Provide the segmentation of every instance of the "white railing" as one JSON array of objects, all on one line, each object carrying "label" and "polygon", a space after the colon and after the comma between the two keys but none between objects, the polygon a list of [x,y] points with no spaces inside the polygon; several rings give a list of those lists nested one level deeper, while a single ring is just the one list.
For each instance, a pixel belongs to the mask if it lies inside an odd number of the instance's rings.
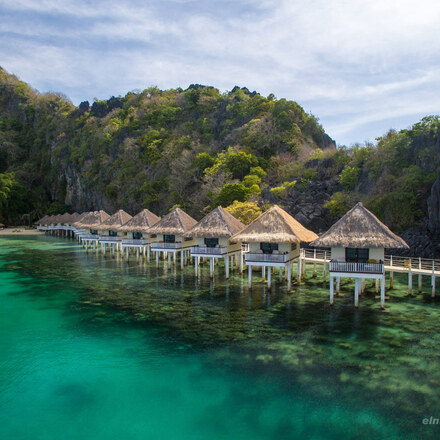
[{"label": "white railing", "polygon": [[365,273],[380,274],[384,273],[384,265],[381,263],[370,263],[348,262],[330,262],[330,272],[360,273]]},{"label": "white railing", "polygon": [[227,251],[227,247],[217,247],[197,246],[192,246],[191,249],[191,254],[194,255],[220,255],[227,254],[228,250]]},{"label": "white railing", "polygon": [[151,244],[151,248],[152,250],[156,249],[160,250],[165,249],[178,249],[182,247],[182,243],[180,242],[174,243],[154,242],[152,243]]},{"label": "white railing", "polygon": [[111,243],[117,242],[122,240],[122,238],[121,237],[107,236],[99,236],[99,241],[102,242],[113,242]]},{"label": "white railing", "polygon": [[283,263],[289,261],[290,257],[290,253],[282,254],[273,254],[255,253],[251,253],[249,252],[245,254],[245,261],[248,262],[266,262]]},{"label": "white railing", "polygon": [[306,248],[302,248],[301,250],[300,248],[301,258],[303,258],[315,260],[324,260],[329,261],[330,259],[330,250],[312,249]]},{"label": "white railing", "polygon": [[99,236],[95,234],[83,234],[85,235],[81,235],[80,239],[83,240],[99,240]]},{"label": "white railing", "polygon": [[122,242],[122,246],[128,246],[132,245],[137,246],[143,246],[148,245],[149,242],[148,239],[123,239]]},{"label": "white railing", "polygon": [[385,265],[388,267],[404,268],[409,270],[409,268],[414,269],[418,269],[430,271],[440,271],[440,260],[436,259],[429,259],[413,257],[405,257],[389,255],[385,255]]}]

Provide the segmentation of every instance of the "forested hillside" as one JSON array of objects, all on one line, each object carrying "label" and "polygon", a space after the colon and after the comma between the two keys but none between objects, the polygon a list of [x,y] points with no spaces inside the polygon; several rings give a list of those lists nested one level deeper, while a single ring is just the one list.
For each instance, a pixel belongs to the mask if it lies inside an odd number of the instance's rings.
[{"label": "forested hillside", "polygon": [[440,164],[439,117],[426,117],[408,130],[392,131],[379,138],[375,144],[337,148],[313,115],[307,113],[296,103],[270,95],[265,97],[238,86],[225,94],[210,86],[193,85],[186,89],[161,90],[154,88],[130,92],[123,97],[113,97],[106,101],[84,102],[77,107],[61,94],[41,94],[5,71],[0,69],[0,221],[9,224],[27,223],[46,213],[103,209],[109,212],[122,208],[133,214],[145,207],[162,216],[177,204],[198,219],[215,205],[229,206],[244,201],[239,210],[249,216],[274,203],[282,204],[300,221],[317,232],[324,231],[359,199],[390,227],[418,245],[418,253],[435,254],[440,230],[440,181],[437,177]]}]

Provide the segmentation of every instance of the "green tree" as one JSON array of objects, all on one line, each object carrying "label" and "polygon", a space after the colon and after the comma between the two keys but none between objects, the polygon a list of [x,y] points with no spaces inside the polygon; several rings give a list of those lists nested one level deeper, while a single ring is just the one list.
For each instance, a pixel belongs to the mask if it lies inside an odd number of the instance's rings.
[{"label": "green tree", "polygon": [[340,175],[340,183],[344,186],[346,190],[353,190],[358,180],[359,175],[360,173],[360,169],[356,167],[347,166],[342,172]]},{"label": "green tree", "polygon": [[251,193],[250,189],[241,184],[231,183],[233,184],[225,184],[222,188],[219,194],[215,197],[214,202],[216,206],[221,206],[226,207],[230,205],[235,201],[243,202],[247,201]]},{"label": "green tree", "polygon": [[246,225],[250,224],[254,220],[259,217],[262,213],[262,211],[255,202],[244,202],[234,201],[234,203],[225,208],[227,211]]}]

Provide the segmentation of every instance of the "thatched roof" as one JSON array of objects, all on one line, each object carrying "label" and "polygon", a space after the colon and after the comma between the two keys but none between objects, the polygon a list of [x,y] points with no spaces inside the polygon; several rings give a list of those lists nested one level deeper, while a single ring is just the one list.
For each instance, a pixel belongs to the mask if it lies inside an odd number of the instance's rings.
[{"label": "thatched roof", "polygon": [[110,217],[105,211],[101,210],[99,211],[92,211],[88,213],[79,221],[75,222],[73,226],[80,228],[89,229],[94,229]]},{"label": "thatched roof", "polygon": [[318,247],[367,248],[409,248],[405,241],[395,234],[374,215],[364,207],[362,203],[358,203],[339,220],[326,232],[317,239],[311,243],[311,246]]},{"label": "thatched roof", "polygon": [[58,214],[54,216],[51,219],[51,223],[55,225],[58,225],[56,224],[60,223],[60,218],[61,220],[64,215],[65,214]]},{"label": "thatched roof", "polygon": [[151,234],[182,235],[193,227],[197,222],[197,221],[187,214],[180,208],[176,208],[165,216],[154,225],[148,229],[147,233]]},{"label": "thatched roof", "polygon": [[45,216],[36,221],[35,224],[39,225],[46,224],[46,222],[50,217],[47,215],[45,215]]},{"label": "thatched roof", "polygon": [[121,209],[119,210],[96,227],[97,230],[116,230],[131,219],[132,219],[132,216],[125,212],[125,211]]},{"label": "thatched roof", "polygon": [[183,235],[186,237],[219,238],[224,237],[229,238],[244,229],[245,225],[233,216],[222,207],[217,207],[196,224],[196,225]]},{"label": "thatched roof", "polygon": [[146,232],[149,228],[157,223],[160,219],[160,218],[147,209],[143,209],[143,210],[133,217],[123,225],[117,229],[120,231],[129,232]]},{"label": "thatched roof", "polygon": [[259,242],[278,243],[309,242],[319,237],[313,232],[307,229],[303,226],[289,214],[277,205],[274,205],[256,219],[242,231],[231,238],[231,241],[238,242]]}]

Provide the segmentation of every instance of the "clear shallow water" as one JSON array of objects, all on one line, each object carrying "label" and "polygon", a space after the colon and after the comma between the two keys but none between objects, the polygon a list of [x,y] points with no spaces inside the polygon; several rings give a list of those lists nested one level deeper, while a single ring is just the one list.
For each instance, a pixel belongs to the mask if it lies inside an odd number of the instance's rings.
[{"label": "clear shallow water", "polygon": [[362,297],[358,311],[352,305],[352,285],[344,286],[344,297],[337,297],[334,308],[328,307],[328,286],[310,276],[304,285],[294,286],[293,293],[286,293],[284,284],[276,285],[270,295],[257,275],[252,293],[246,288],[246,279],[236,274],[227,282],[219,274],[213,284],[209,279],[207,266],[199,283],[194,279],[193,268],[170,270],[85,252],[76,242],[46,237],[0,238],[0,438],[9,439],[272,439],[311,438],[315,439],[438,438],[440,426],[422,426],[423,417],[440,417],[440,328],[439,301],[429,299],[429,282],[424,286],[425,294],[406,297],[404,277],[398,279],[389,295],[387,312],[381,311],[373,290]]}]

